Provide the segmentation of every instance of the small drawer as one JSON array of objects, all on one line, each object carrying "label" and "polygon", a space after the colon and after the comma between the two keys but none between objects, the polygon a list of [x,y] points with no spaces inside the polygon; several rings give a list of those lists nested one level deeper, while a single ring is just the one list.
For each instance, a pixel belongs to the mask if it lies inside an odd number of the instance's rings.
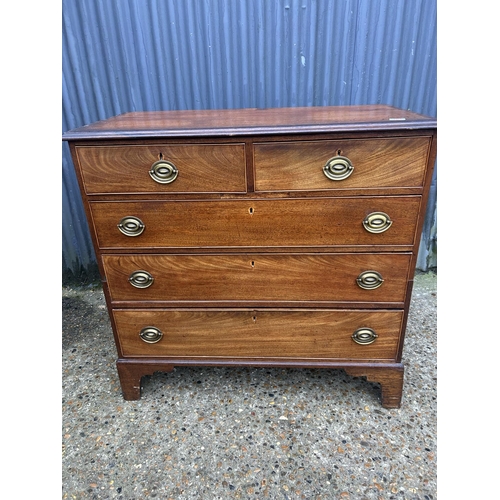
[{"label": "small drawer", "polygon": [[187,201],[89,202],[99,247],[103,249],[174,248],[196,248],[291,247],[363,246],[370,245],[413,245],[421,199],[420,195],[419,196],[365,197],[314,198],[267,200]]},{"label": "small drawer", "polygon": [[85,189],[88,194],[138,193],[246,192],[246,168],[244,144],[172,144],[113,146],[115,145],[91,146],[76,146],[76,153]]},{"label": "small drawer", "polygon": [[118,310],[114,309],[113,313],[122,355],[136,357],[221,358],[242,359],[247,358],[260,359],[264,358],[332,360],[395,361],[397,354],[403,315],[403,311],[370,311],[317,310],[313,311],[245,310]]},{"label": "small drawer", "polygon": [[282,306],[332,306],[350,301],[349,308],[374,307],[383,303],[385,307],[403,307],[405,298],[411,253],[396,254],[280,254],[166,255],[106,255],[102,257],[112,302],[143,301],[193,306],[220,305],[257,306],[272,303]]},{"label": "small drawer", "polygon": [[272,142],[254,144],[255,184],[256,191],[300,191],[358,189],[375,189],[403,187],[423,187],[425,171],[430,142],[430,137],[412,137],[410,138],[397,138],[355,139],[343,140]]}]

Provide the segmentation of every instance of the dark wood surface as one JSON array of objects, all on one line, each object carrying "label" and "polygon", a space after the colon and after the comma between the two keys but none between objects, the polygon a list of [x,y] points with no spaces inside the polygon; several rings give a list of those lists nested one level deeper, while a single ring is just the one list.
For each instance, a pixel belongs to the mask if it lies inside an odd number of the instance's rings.
[{"label": "dark wood surface", "polygon": [[[181,201],[109,202],[91,202],[92,219],[96,230],[99,247],[103,249],[134,248],[163,248],[272,247],[297,247],[353,245],[360,246],[383,245],[413,245],[418,214],[420,207],[420,196],[403,197],[327,198],[314,198],[268,200]],[[389,230],[375,235],[365,230],[362,223],[366,216],[374,212],[385,212],[393,222]],[[123,235],[116,226],[122,218],[130,216],[138,217],[146,227],[142,235],[131,237]]]},{"label": "dark wood surface", "polygon": [[[291,311],[257,310],[244,311],[230,310],[156,310],[152,311],[139,309],[121,310],[115,309],[113,313],[123,354],[127,357],[160,357],[261,358],[297,358],[378,361],[394,361],[398,350],[400,328],[403,317],[402,311],[368,311],[316,310],[312,311],[296,310]],[[377,333],[378,337],[371,345],[358,345],[350,337],[359,327],[370,327]],[[153,326],[165,333],[158,343],[147,344],[140,339],[137,333],[146,326]]]},{"label": "dark wood surface", "polygon": [[[211,255],[103,255],[103,261],[113,303],[127,301],[145,302],[143,306],[151,306],[150,301],[201,306],[209,304],[247,306],[266,305],[270,302],[299,306],[304,305],[317,306],[339,302],[359,303],[383,303],[387,306],[401,307],[405,299],[406,288],[409,272],[410,254],[257,254]],[[361,289],[355,279],[366,270],[375,270],[381,274],[384,281],[380,287],[371,290]],[[138,270],[145,270],[153,276],[154,282],[147,288],[136,288],[128,282],[129,275]]]},{"label": "dark wood surface", "polygon": [[119,138],[163,137],[188,136],[195,137],[202,136],[209,137],[239,135],[243,136],[290,133],[303,133],[341,131],[386,130],[398,130],[436,128],[436,119],[384,105],[357,106],[305,107],[287,108],[169,111],[132,112],[113,117],[66,132],[63,136],[63,140],[81,140]]},{"label": "dark wood surface", "polygon": [[[86,192],[90,194],[127,193],[213,192],[246,192],[245,144],[199,144],[195,145],[173,144],[156,144],[154,145],[103,146],[77,146],[76,151]],[[149,174],[152,165],[161,159],[172,162],[179,172],[178,176],[171,184],[161,184],[154,181]]]},{"label": "dark wood surface", "polygon": [[[401,404],[404,370],[401,360],[415,265],[436,152],[436,120],[384,105],[344,107],[146,112],[128,113],[65,133],[63,139],[69,141],[105,291],[118,353],[117,367],[125,400],[139,399],[141,377],[183,365],[225,366],[229,365],[336,368],[381,384],[383,406],[394,409]],[[341,181],[329,181],[321,170],[328,159],[337,155],[347,156],[355,166],[351,176]],[[158,184],[148,175],[152,163],[160,159],[173,162],[179,170],[178,178],[169,185]],[[385,233],[369,234],[361,223],[370,212],[386,212],[394,223]],[[117,227],[121,217],[136,216],[146,224],[145,233],[135,237],[124,236]],[[354,279],[365,270],[378,270],[386,281],[376,290],[361,290]],[[127,280],[135,270],[148,270],[156,279],[149,289],[135,289]],[[373,344],[360,346],[351,339],[352,331],[362,327],[374,328],[379,336]],[[165,334],[158,344],[146,344],[138,335],[143,326],[158,326]]]},{"label": "dark wood surface", "polygon": [[[431,139],[427,136],[406,138],[323,141],[302,141],[254,143],[255,185],[256,191],[311,191],[321,189],[347,189],[360,188],[370,190],[375,188],[423,186],[426,163]],[[329,159],[334,158],[339,155],[349,158],[354,167],[353,173],[347,178],[342,180],[331,180],[324,175],[323,167]]]}]

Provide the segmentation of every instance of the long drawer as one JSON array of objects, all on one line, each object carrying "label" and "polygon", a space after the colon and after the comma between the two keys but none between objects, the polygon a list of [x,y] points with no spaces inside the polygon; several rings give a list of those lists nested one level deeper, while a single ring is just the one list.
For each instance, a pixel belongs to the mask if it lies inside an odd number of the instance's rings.
[{"label": "long drawer", "polygon": [[[396,138],[356,139],[342,140],[271,142],[254,144],[255,186],[256,191],[301,191],[362,188],[368,190],[376,188],[415,187],[423,186],[426,165],[430,142],[430,137],[420,137],[406,138]],[[332,171],[329,178],[322,170],[330,159],[333,163],[328,164]]]},{"label": "long drawer", "polygon": [[[99,248],[104,249],[170,248],[263,247],[319,247],[339,245],[365,246],[378,245],[413,245],[421,200],[421,196],[393,196],[395,197],[323,198],[266,200],[189,201],[89,202]],[[372,232],[365,227],[372,225],[377,232]]]},{"label": "long drawer", "polygon": [[[113,315],[122,352],[125,357],[158,357],[239,358],[297,358],[378,361],[396,359],[403,316],[403,311],[384,311],[380,312],[329,310],[304,311],[258,310],[166,310],[156,311],[135,309],[131,310],[115,310]],[[358,344],[353,339],[353,334],[363,341],[374,341],[369,344]],[[141,331],[146,340],[141,339]]]},{"label": "long drawer", "polygon": [[246,165],[244,144],[176,144],[134,145],[76,146],[76,152],[86,192],[90,194],[125,193],[169,193],[224,192],[246,192]]},{"label": "long drawer", "polygon": [[411,254],[407,253],[394,254],[251,254],[200,255],[106,255],[102,257],[112,301],[145,301],[193,303],[262,304],[269,302],[285,302],[292,305],[307,303],[329,303],[342,302],[371,303],[378,302],[393,303],[393,307],[402,307],[405,297]]}]

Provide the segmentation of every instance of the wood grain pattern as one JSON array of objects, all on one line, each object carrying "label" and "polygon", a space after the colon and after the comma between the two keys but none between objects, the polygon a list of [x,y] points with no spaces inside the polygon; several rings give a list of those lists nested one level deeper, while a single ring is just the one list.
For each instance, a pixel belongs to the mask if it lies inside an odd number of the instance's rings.
[{"label": "wood grain pattern", "polygon": [[[429,137],[403,138],[325,141],[302,141],[254,143],[255,185],[256,191],[308,191],[324,189],[345,189],[360,188],[369,189],[385,187],[406,187],[423,186],[426,163],[430,142]],[[323,174],[323,167],[329,159],[339,155],[349,158],[354,166],[353,173],[347,178],[340,181],[332,181]]]},{"label": "wood grain pattern", "polygon": [[273,135],[279,134],[344,131],[385,130],[402,130],[431,129],[436,127],[436,119],[385,105],[361,105],[359,106],[335,106],[257,109],[193,110],[159,111],[143,111],[127,113],[68,131],[63,136],[63,140],[93,140],[126,138],[185,137],[247,136],[268,134]]},{"label": "wood grain pattern", "polygon": [[[361,245],[412,245],[415,237],[415,230],[420,203],[420,196],[396,197],[331,198],[305,199],[200,201],[91,202],[90,206],[100,248],[131,248],[194,247],[198,248],[223,247],[256,247],[279,246],[291,247],[304,246]],[[368,214],[379,211],[387,213],[394,222],[385,233],[373,234],[364,229],[362,222]],[[137,216],[147,227],[139,237],[126,237],[116,228],[122,217]]]},{"label": "wood grain pattern", "polygon": [[[146,357],[199,357],[262,358],[266,357],[359,360],[394,360],[397,351],[401,324],[403,317],[402,311],[387,311],[379,312],[328,310],[321,311],[231,310],[222,311],[206,310],[166,310],[154,311],[134,309],[130,310],[115,310],[113,312],[123,356]],[[369,327],[376,331],[378,338],[370,345],[357,345],[351,338],[354,331],[362,327]],[[153,326],[163,331],[163,338],[155,344],[147,344],[139,338],[139,331],[146,326]]]},{"label": "wood grain pattern", "polygon": [[[307,302],[320,303],[347,301],[355,303],[392,302],[401,307],[404,301],[409,270],[410,254],[255,254],[228,255],[104,255],[103,261],[112,301],[136,301],[230,303],[258,305],[270,302]],[[374,269],[381,273],[384,282],[378,289],[366,290],[359,287],[356,280],[360,273]],[[128,281],[130,274],[138,270],[145,270],[153,276],[154,282],[150,287],[143,289],[134,288]]]},{"label": "wood grain pattern", "polygon": [[[177,193],[200,192],[246,192],[246,175],[245,144],[218,145],[206,144],[201,145],[155,144],[155,145],[103,146],[77,146],[76,150],[86,192],[90,194],[111,193]],[[177,179],[169,184],[160,184],[154,181],[149,174],[152,164],[160,159],[170,161],[176,166],[179,172]]]},{"label": "wood grain pattern", "polygon": [[[341,368],[352,374],[381,384],[383,407],[398,408],[401,402],[404,370],[401,359],[415,263],[436,153],[436,119],[384,105],[264,109],[131,112],[64,133],[63,140],[69,141],[100,270],[118,352],[117,367],[125,400],[139,399],[141,376],[172,370],[174,366],[235,366]],[[354,165],[354,174],[342,181],[330,181],[322,172],[327,159],[337,155],[348,156]],[[171,185],[156,184],[148,174],[151,164],[160,158],[175,163],[180,175]],[[375,235],[364,230],[362,221],[372,212],[386,212],[393,222],[388,231]],[[363,291],[356,283],[357,275],[366,270],[380,271],[385,281],[379,289]],[[127,237],[117,229],[120,219],[131,216],[140,218],[146,227],[141,236]],[[149,271],[155,279],[151,288],[137,289],[128,284],[129,274],[138,270]],[[361,327],[373,328],[379,336],[371,345],[357,345],[350,336]],[[145,343],[138,334],[146,325],[161,328],[164,337],[156,344]]]}]

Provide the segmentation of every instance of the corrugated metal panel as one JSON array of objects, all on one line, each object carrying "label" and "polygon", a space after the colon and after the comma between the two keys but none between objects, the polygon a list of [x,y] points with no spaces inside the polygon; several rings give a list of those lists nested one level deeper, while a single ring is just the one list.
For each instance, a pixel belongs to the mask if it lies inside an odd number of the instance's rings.
[{"label": "corrugated metal panel", "polygon": [[[138,110],[201,109],[367,104],[384,103],[436,117],[436,0],[344,0],[340,1],[302,0],[240,0],[149,0],[63,0],[63,126],[66,130],[125,112]],[[63,267],[77,274],[95,261],[68,149],[65,144],[63,154]],[[418,263],[418,267],[423,270],[436,265],[436,201],[434,180]]]}]

